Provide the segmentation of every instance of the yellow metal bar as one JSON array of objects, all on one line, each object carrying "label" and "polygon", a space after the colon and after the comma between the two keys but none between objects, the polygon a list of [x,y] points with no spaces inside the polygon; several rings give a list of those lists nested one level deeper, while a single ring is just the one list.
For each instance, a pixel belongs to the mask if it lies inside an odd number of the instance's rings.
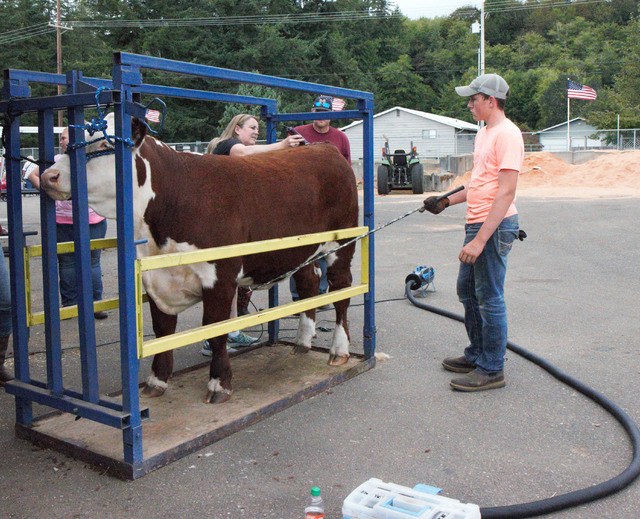
[{"label": "yellow metal bar", "polygon": [[31,284],[31,280],[30,259],[29,250],[25,247],[24,254],[24,268],[25,276],[24,280],[25,284],[26,312],[26,322],[28,328],[32,325],[32,303]]},{"label": "yellow metal bar", "polygon": [[[115,309],[119,307],[119,302],[118,298],[107,299],[98,301],[94,301],[94,312],[110,310]],[[59,310],[60,320],[65,320],[77,317],[78,313],[77,305],[60,308]],[[28,314],[29,326],[32,326],[44,324],[45,320],[45,315],[43,311]]]},{"label": "yellow metal bar", "polygon": [[146,257],[138,259],[141,264],[142,272],[146,271],[175,266],[185,265],[266,252],[352,238],[365,234],[369,229],[365,227],[357,227],[347,229],[275,239],[233,245],[193,251]]},{"label": "yellow metal bar", "polygon": [[[117,239],[111,238],[103,238],[101,239],[95,239],[90,241],[90,250],[94,250],[112,248],[117,248]],[[74,242],[61,242],[57,244],[57,253],[60,254],[72,253],[74,250]],[[25,247],[29,250],[31,258],[42,257],[42,245],[34,245],[33,246]]]},{"label": "yellow metal bar", "polygon": [[141,275],[142,275],[140,262],[136,261],[134,263],[136,309],[136,328],[137,326],[136,335],[137,337],[136,342],[138,358],[143,358],[144,335],[143,320],[143,309],[142,304],[143,304],[142,281]]},{"label": "yellow metal bar", "polygon": [[187,331],[176,333],[172,335],[149,340],[142,344],[142,353],[140,359],[191,344],[239,329],[243,329],[285,317],[289,315],[344,299],[351,298],[368,292],[368,284],[361,284],[333,292],[267,309],[254,314],[243,316],[204,326]]},{"label": "yellow metal bar", "polygon": [[362,238],[361,243],[361,283],[369,286],[369,235],[365,236],[367,237]]},{"label": "yellow metal bar", "polygon": [[[31,294],[31,276],[30,261],[32,258],[41,257],[43,252],[42,245],[34,245],[25,247],[24,259],[25,263],[25,283],[27,326],[29,327],[42,324],[46,321],[43,311],[32,313],[33,309]],[[117,248],[117,239],[107,238],[90,240],[90,249],[94,250],[112,248]],[[118,298],[111,299],[94,302],[94,312],[118,308],[119,304]],[[65,320],[77,317],[77,305],[60,308],[60,319]],[[74,242],[61,242],[57,244],[57,254],[72,253],[74,250]]]}]

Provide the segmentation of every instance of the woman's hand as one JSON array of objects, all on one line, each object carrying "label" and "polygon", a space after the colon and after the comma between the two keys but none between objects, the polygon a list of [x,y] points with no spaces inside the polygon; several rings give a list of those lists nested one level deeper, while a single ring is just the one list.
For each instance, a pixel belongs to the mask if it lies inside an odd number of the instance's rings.
[{"label": "woman's hand", "polygon": [[295,147],[299,146],[303,144],[305,139],[301,135],[297,134],[293,134],[295,135],[291,135],[287,136],[283,141],[280,142],[284,143],[284,148]]}]

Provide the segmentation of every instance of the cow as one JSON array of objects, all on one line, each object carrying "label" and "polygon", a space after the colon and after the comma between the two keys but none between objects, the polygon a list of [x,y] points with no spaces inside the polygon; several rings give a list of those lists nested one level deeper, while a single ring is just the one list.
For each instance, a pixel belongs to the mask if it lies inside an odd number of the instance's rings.
[{"label": "cow", "polygon": [[[320,144],[258,154],[240,158],[178,151],[148,134],[146,125],[134,118],[132,122],[132,159],[134,238],[142,243],[136,248],[138,257],[187,251],[355,227],[358,223],[357,185],[351,167],[333,144]],[[143,272],[143,284],[148,296],[154,332],[157,338],[175,333],[178,314],[198,302],[203,301],[203,326],[228,319],[238,285],[258,287],[290,271],[319,253],[337,249],[335,242]],[[99,215],[116,219],[114,141],[110,139],[95,140],[86,136],[87,141],[94,140],[86,147],[88,203]],[[226,334],[210,339],[212,354],[205,403],[222,403],[228,401],[232,393],[232,370],[226,347]],[[329,355],[329,364],[338,366],[348,362],[350,338],[347,319],[348,299],[335,302],[335,328]],[[331,291],[349,287],[352,281],[351,264],[356,244],[351,243],[329,254],[327,276]],[[70,157],[66,155],[42,173],[41,183],[47,194],[55,200],[70,199]],[[173,351],[156,354],[143,393],[154,398],[165,393],[173,367]],[[315,308],[300,315],[293,353],[308,353],[315,333]],[[317,295],[319,290],[319,270],[311,263],[293,274],[301,299]],[[106,115],[109,135],[114,135],[114,113]]]}]

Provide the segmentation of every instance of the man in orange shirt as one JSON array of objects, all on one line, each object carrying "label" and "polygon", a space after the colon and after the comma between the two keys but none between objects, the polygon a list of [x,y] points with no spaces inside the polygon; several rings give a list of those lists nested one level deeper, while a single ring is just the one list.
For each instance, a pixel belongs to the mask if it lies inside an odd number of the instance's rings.
[{"label": "man in orange shirt", "polygon": [[507,256],[519,232],[518,213],[515,204],[517,182],[524,156],[524,146],[521,132],[506,116],[504,110],[510,87],[498,74],[482,74],[467,86],[455,87],[458,95],[469,98],[467,105],[476,121],[483,121],[487,124],[478,132],[475,142],[473,167],[470,180],[463,190],[439,202],[435,196],[424,200],[425,208],[436,215],[450,205],[467,202],[464,246],[459,254],[460,266],[457,283],[457,294],[465,309],[465,325],[470,343],[462,356],[445,358],[442,364],[447,371],[466,374],[451,381],[451,388],[461,391],[477,391],[504,387],[505,380],[503,371],[507,340],[507,316],[504,298],[504,286],[507,264]]}]

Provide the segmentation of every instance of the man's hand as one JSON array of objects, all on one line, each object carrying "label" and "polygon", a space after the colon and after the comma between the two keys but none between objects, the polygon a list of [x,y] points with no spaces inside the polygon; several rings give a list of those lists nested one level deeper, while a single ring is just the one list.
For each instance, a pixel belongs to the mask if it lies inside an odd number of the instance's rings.
[{"label": "man's hand", "polygon": [[440,197],[432,196],[425,199],[423,203],[425,209],[433,214],[439,214],[451,204],[448,198],[438,199]]},{"label": "man's hand", "polygon": [[477,236],[471,241],[463,247],[459,255],[459,259],[462,263],[469,264],[474,264],[479,256],[483,251],[486,244],[481,241]]}]

